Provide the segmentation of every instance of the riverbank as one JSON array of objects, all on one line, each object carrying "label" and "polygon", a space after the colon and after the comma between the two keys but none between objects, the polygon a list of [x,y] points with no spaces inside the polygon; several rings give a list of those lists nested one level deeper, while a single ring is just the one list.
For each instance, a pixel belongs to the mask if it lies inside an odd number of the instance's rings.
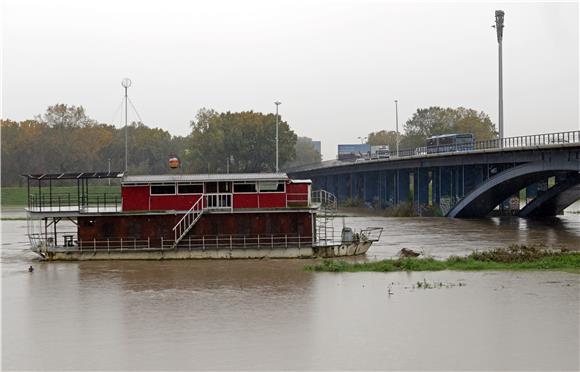
[{"label": "riverbank", "polygon": [[342,260],[326,260],[316,265],[308,265],[304,268],[309,271],[336,272],[366,272],[423,271],[440,271],[444,270],[461,271],[490,270],[543,270],[562,271],[580,274],[580,252],[570,252],[566,250],[553,250],[538,246],[514,245],[504,248],[500,248],[482,252],[474,252],[464,257],[452,256],[444,260],[437,260],[433,258],[405,258],[387,259],[378,261],[358,263],[352,263]]}]

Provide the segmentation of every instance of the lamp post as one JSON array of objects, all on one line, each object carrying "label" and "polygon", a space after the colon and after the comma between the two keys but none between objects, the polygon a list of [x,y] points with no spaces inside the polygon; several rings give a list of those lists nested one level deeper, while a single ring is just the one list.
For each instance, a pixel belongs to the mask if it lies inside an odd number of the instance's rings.
[{"label": "lamp post", "polygon": [[496,30],[498,43],[498,60],[499,67],[498,71],[499,77],[499,117],[498,121],[499,125],[499,129],[500,147],[504,146],[503,145],[504,132],[503,121],[503,84],[502,51],[502,45],[504,22],[504,11],[500,10],[495,10],[495,25],[493,26]]},{"label": "lamp post", "polygon": [[363,143],[364,145],[364,141],[367,140],[368,137],[365,136],[365,137],[360,136],[356,138],[360,139],[362,145]]},{"label": "lamp post", "polygon": [[399,145],[400,139],[399,135],[398,118],[398,100],[394,100],[395,104],[396,114],[396,155],[398,158],[399,154]]},{"label": "lamp post", "polygon": [[128,134],[127,121],[128,111],[127,107],[128,101],[128,96],[127,91],[128,89],[131,85],[131,80],[128,78],[124,78],[121,83],[121,84],[124,88],[125,92],[125,167],[124,171],[127,172],[128,166]]},{"label": "lamp post", "polygon": [[282,103],[279,101],[275,101],[276,109],[276,167],[275,165],[276,173],[280,172],[279,171],[279,147],[278,140],[279,142],[278,133],[279,118],[278,113],[278,106]]}]

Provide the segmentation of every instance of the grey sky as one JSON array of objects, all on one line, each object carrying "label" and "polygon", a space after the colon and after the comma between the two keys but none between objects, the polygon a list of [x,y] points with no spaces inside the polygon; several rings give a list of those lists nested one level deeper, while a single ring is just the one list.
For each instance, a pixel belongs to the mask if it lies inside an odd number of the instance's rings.
[{"label": "grey sky", "polygon": [[121,124],[121,116],[114,114],[122,99],[121,79],[126,76],[134,80],[129,94],[147,125],[161,127],[181,136],[189,133],[189,122],[200,107],[235,111],[248,110],[274,112],[274,100],[281,100],[280,113],[298,134],[321,140],[325,159],[334,158],[337,143],[357,143],[357,136],[395,127],[394,98],[399,100],[400,126],[419,108],[435,105],[449,107],[463,106],[485,111],[497,123],[497,42],[493,25],[495,8],[505,10],[504,49],[505,136],[579,129],[579,69],[578,2],[554,3],[399,2],[385,1],[134,1],[103,0],[93,1],[2,0],[2,117],[21,121],[45,111],[46,107],[57,102],[84,106],[90,116],[102,122]]}]

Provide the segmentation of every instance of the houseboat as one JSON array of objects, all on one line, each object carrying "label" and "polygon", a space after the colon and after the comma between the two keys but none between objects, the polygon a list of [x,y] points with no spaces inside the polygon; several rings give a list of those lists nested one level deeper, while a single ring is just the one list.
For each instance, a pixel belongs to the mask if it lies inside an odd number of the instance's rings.
[{"label": "houseboat", "polygon": [[[372,243],[380,238],[382,228],[368,228],[354,233],[350,228],[343,228],[339,238],[335,240],[333,220],[337,205],[335,196],[323,190],[311,191],[311,180],[291,180],[285,173],[220,174],[126,175],[120,172],[36,174],[25,175],[28,187],[28,234],[33,251],[46,260],[158,259],[297,258],[334,257],[360,255],[366,253]],[[103,186],[112,181],[118,186]],[[54,188],[58,184],[69,186],[65,188]]]}]

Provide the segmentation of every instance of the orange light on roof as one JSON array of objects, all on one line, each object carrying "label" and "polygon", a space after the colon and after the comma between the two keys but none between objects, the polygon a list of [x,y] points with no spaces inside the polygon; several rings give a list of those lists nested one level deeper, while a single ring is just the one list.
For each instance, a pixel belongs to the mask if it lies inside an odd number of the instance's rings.
[{"label": "orange light on roof", "polygon": [[179,168],[180,164],[180,162],[179,158],[175,157],[171,157],[169,160],[169,165],[171,169],[174,169]]}]

